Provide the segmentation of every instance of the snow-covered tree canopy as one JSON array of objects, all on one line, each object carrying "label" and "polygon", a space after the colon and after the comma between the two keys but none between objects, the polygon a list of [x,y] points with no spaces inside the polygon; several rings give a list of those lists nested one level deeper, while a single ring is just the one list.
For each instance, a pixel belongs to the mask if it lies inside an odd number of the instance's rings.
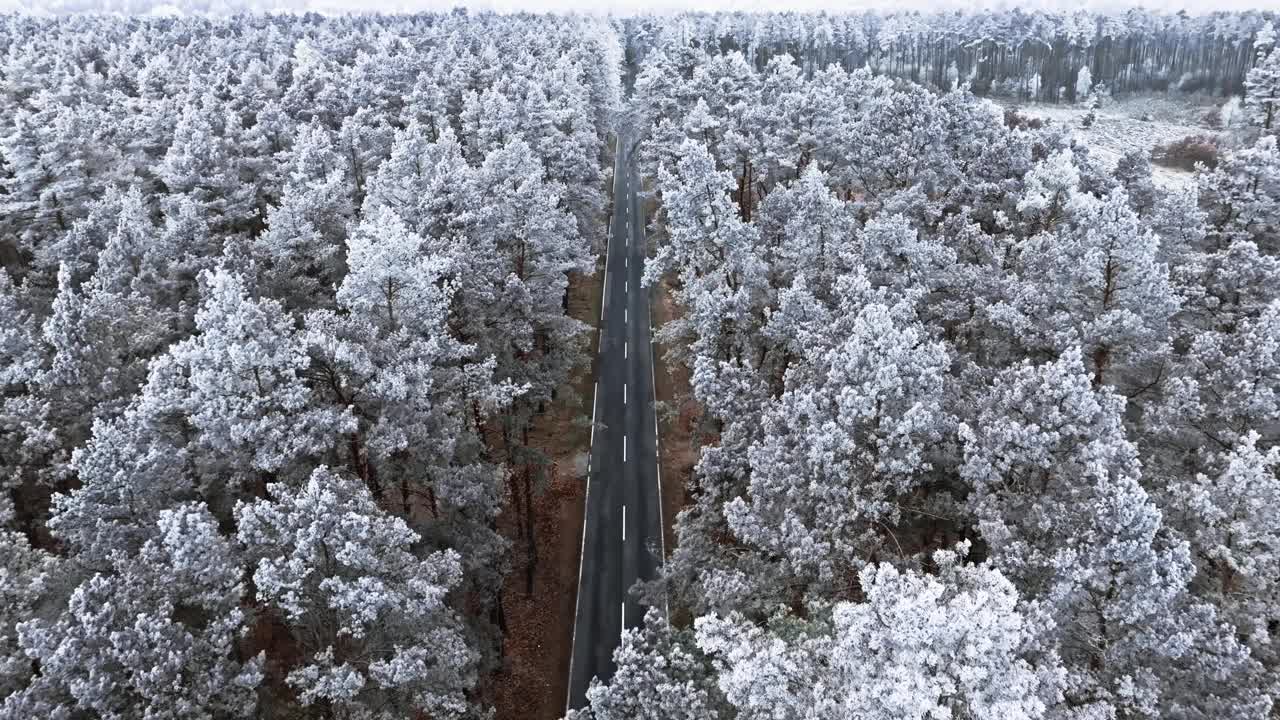
[{"label": "snow-covered tree canopy", "polygon": [[[586,714],[612,719],[631,706],[679,709],[680,691],[708,718],[1261,718],[1276,706],[1280,607],[1273,564],[1280,535],[1262,512],[1279,487],[1280,432],[1277,305],[1280,294],[1280,160],[1266,112],[1272,97],[1265,15],[1185,17],[1176,27],[1137,11],[1121,18],[1011,13],[997,29],[969,16],[701,16],[630,21],[628,41],[639,59],[630,115],[644,172],[654,179],[656,251],[646,266],[646,282],[664,284],[683,310],[660,330],[672,362],[687,366],[702,446],[691,476],[691,501],[676,519],[678,546],[648,598],[670,598],[672,626],[631,633],[617,654],[617,680],[594,686]],[[1184,31],[1189,44],[1227,42],[1239,62],[1182,69],[1257,87],[1249,120],[1216,168],[1202,167],[1176,188],[1158,187],[1142,153],[1107,164],[1056,125],[1030,126],[976,95],[1030,66],[1042,97],[1094,93],[1100,83],[1147,90]],[[1153,50],[1142,70],[1109,59],[1120,47]],[[1044,64],[1045,56],[1072,47],[1094,65]],[[1219,22],[1241,28],[1237,43],[1202,33]],[[965,83],[942,82],[950,63]],[[1257,30],[1259,54],[1246,47]]]},{"label": "snow-covered tree canopy", "polygon": [[[184,17],[0,15],[0,720],[315,718],[365,720],[492,718],[496,683],[510,680],[504,587],[519,547],[537,553],[532,495],[549,460],[537,437],[591,371],[591,328],[568,311],[606,246],[611,165],[634,157],[649,253],[643,276],[676,306],[657,336],[689,390],[680,425],[692,428],[696,457],[663,576],[638,592],[652,604],[643,626],[624,628],[613,678],[594,684],[576,718],[718,720],[1251,720],[1274,716],[1280,680],[1280,59],[1271,12],[698,13],[620,18],[480,13],[215,17],[236,0]],[[1067,127],[1029,122],[986,98],[1101,103],[1108,93],[1238,94],[1219,157],[1170,185],[1142,151],[1111,158],[1077,142]]]},{"label": "snow-covered tree canopy", "polygon": [[594,248],[603,244],[609,121],[621,102],[621,43],[605,21],[569,17],[514,18],[460,14],[404,17],[243,16],[227,18],[0,17],[0,422],[0,718],[485,717],[500,656],[501,595],[510,541],[498,522],[507,479],[536,459],[526,431],[536,410],[584,366],[586,328],[565,312],[570,276],[594,270]]},{"label": "snow-covered tree canopy", "polygon": [[1274,12],[1214,12],[1210,6],[1195,5],[1198,14],[1153,11],[1137,7],[1098,12],[1081,9],[1016,8],[1012,9],[919,10],[890,8],[852,12],[800,13],[789,12],[757,13],[702,12],[663,17],[624,18],[629,50],[641,57],[652,51],[665,51],[667,42],[741,51],[746,62],[761,70],[781,57],[791,56],[808,74],[835,63],[849,70],[867,66],[877,72],[948,91],[960,83],[980,92],[1034,100],[1083,101],[1091,88],[1101,83],[1112,91],[1131,92],[1177,90],[1240,93],[1247,73],[1274,45]]}]

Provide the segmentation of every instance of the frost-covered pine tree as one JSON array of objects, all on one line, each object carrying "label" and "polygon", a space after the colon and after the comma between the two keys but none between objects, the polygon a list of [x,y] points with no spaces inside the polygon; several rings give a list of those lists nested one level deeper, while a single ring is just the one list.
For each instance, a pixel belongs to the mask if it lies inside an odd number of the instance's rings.
[{"label": "frost-covered pine tree", "polygon": [[1280,448],[1273,445],[1268,449],[1259,447],[1260,435],[1250,431],[1228,452],[1215,454],[1212,466],[1188,479],[1173,482],[1167,489],[1166,517],[1189,541],[1197,568],[1195,591],[1215,603],[1253,652],[1267,667],[1276,667],[1276,624],[1280,619],[1280,525],[1270,510],[1280,499]]},{"label": "frost-covered pine tree", "polygon": [[423,238],[410,230],[389,207],[380,207],[364,220],[347,241],[348,272],[336,295],[337,311],[313,311],[306,318],[310,363],[304,374],[335,409],[350,408],[358,424],[338,450],[351,472],[380,493],[386,493],[406,517],[422,511],[445,526],[456,540],[468,581],[482,588],[484,597],[494,594],[504,546],[493,527],[501,502],[497,470],[487,459],[479,427],[509,405],[520,389],[494,380],[495,359],[478,357],[474,346],[463,344],[451,335],[449,324],[453,267],[448,259],[430,255]]},{"label": "frost-covered pine tree", "polygon": [[1127,153],[1118,161],[1115,171],[1116,178],[1127,195],[1132,209],[1142,217],[1151,213],[1155,207],[1157,191],[1152,179],[1152,168],[1147,152],[1134,150]]},{"label": "frost-covered pine tree", "polygon": [[962,564],[964,549],[935,553],[938,575],[899,571],[889,564],[866,566],[858,576],[864,600],[811,608],[803,619],[780,610],[762,627],[735,613],[725,617],[699,617],[695,622],[698,647],[714,659],[718,685],[739,718],[922,718],[943,716],[976,719],[1046,717],[1059,701],[1060,672],[1052,655],[1035,655],[1036,622],[1025,613],[1014,586],[992,567]]},{"label": "frost-covered pine tree", "polygon": [[847,109],[853,116],[846,122],[839,123],[838,175],[848,186],[858,188],[874,200],[887,201],[896,193],[908,190],[917,185],[933,188],[937,170],[936,139],[945,133],[938,98],[918,86],[906,86],[899,91],[888,77],[872,74],[865,68],[850,74],[845,91],[862,95],[856,105]]},{"label": "frost-covered pine tree", "polygon": [[57,620],[33,619],[17,626],[23,654],[38,666],[41,671],[0,706],[0,718],[63,716],[185,718],[255,718],[258,687],[263,678],[263,656],[246,657],[241,653],[247,618],[241,602],[246,589],[237,548],[219,532],[217,521],[201,504],[191,503],[160,511],[152,536],[134,556],[119,550],[74,588]]},{"label": "frost-covered pine tree", "polygon": [[340,155],[330,132],[314,123],[301,128],[290,151],[286,166],[286,180],[279,204],[267,210],[265,230],[253,239],[250,251],[260,290],[293,308],[307,308],[326,305],[335,285],[341,281],[344,268],[342,243],[352,216],[355,188],[346,163]]},{"label": "frost-covered pine tree", "polygon": [[[0,154],[3,158],[4,178],[0,183],[0,206],[5,212],[0,224],[24,252],[37,253],[87,215],[95,199],[132,181],[137,164],[126,158],[122,141],[115,134],[128,125],[111,114],[121,112],[102,97],[101,89],[81,86],[78,90],[42,89],[15,106],[11,118],[0,127]],[[64,80],[73,83],[89,80],[79,68]],[[63,94],[69,90],[76,100]]]},{"label": "frost-covered pine tree", "polygon": [[846,204],[840,201],[828,187],[829,178],[814,163],[806,167],[799,180],[790,187],[771,193],[761,206],[760,221],[761,229],[773,251],[771,260],[772,284],[783,286],[800,284],[818,297],[828,301],[832,297],[837,277],[857,255],[854,233],[856,222]]},{"label": "frost-covered pine tree", "polygon": [[563,304],[570,273],[590,271],[589,243],[577,233],[573,217],[558,205],[562,186],[544,180],[544,169],[526,141],[516,139],[490,153],[469,180],[469,205],[462,210],[465,234],[456,238],[451,249],[457,255],[455,322],[462,339],[475,344],[482,355],[496,356],[498,377],[529,388],[520,402],[533,404],[548,401],[573,367],[583,360],[584,325],[565,313]]},{"label": "frost-covered pine tree", "polygon": [[242,181],[232,162],[232,148],[218,132],[215,122],[219,120],[217,100],[206,93],[199,97],[192,97],[177,119],[172,144],[152,170],[172,196],[189,199],[199,208],[202,217],[212,225],[224,230],[234,230],[243,227],[251,216],[255,195],[253,187]]},{"label": "frost-covered pine tree", "polygon": [[1028,599],[1041,602],[1047,617],[1036,641],[1042,652],[1059,652],[1069,676],[1064,700],[1074,707],[1154,718],[1186,713],[1245,718],[1266,712],[1271,703],[1261,682],[1262,668],[1219,622],[1213,608],[1196,602],[1187,591],[1194,571],[1186,544],[1169,536],[1157,507],[1142,487],[1136,448],[1127,439],[1121,422],[1125,400],[1105,387],[1094,390],[1079,350],[1071,349],[1058,360],[1041,365],[1023,364],[1000,373],[971,425],[960,425],[965,457],[959,473],[972,487],[967,503],[990,550],[992,563],[1016,584]]},{"label": "frost-covered pine tree", "polygon": [[27,307],[29,300],[7,271],[0,270],[0,311],[9,321],[0,330],[0,387],[18,386],[31,380],[39,370],[42,360],[38,342],[38,332],[31,310]]},{"label": "frost-covered pine tree", "polygon": [[1084,348],[1096,384],[1126,385],[1146,379],[1132,377],[1160,355],[1169,335],[1169,321],[1180,304],[1169,281],[1167,268],[1160,260],[1159,238],[1142,226],[1124,191],[1117,189],[1102,198],[1068,189],[1050,195],[1047,189],[1025,197],[1019,206],[1026,211],[1034,207],[1039,221],[1055,227],[1055,232],[1041,231],[1019,242],[1014,250],[1017,279],[1009,290],[1009,297],[986,311],[994,324],[1010,334],[1027,352],[1060,355],[1075,345]]},{"label": "frost-covered pine tree", "polygon": [[642,626],[628,629],[612,658],[617,668],[607,683],[596,680],[587,692],[588,707],[568,715],[568,720],[726,720],[733,715],[718,686],[710,658],[697,647],[693,629],[672,627],[658,611],[652,609],[647,612]]},{"label": "frost-covered pine tree", "polygon": [[8,496],[0,496],[0,575],[5,581],[0,587],[0,697],[0,717],[15,717],[19,701],[10,699],[31,681],[34,669],[29,659],[24,656],[19,640],[19,626],[38,617],[42,606],[59,590],[58,576],[66,569],[55,555],[32,546],[28,538],[13,526],[14,507]]},{"label": "frost-covered pine tree", "polygon": [[1083,65],[1077,74],[1074,88],[1075,92],[1075,102],[1084,102],[1091,94],[1093,87],[1093,82],[1091,68],[1087,65]]},{"label": "frost-covered pine tree", "polygon": [[943,377],[950,362],[944,346],[930,340],[923,328],[913,322],[908,304],[888,305],[852,280],[826,331],[831,340],[810,349],[787,372],[787,387],[779,399],[767,405],[761,418],[762,438],[749,449],[751,473],[747,494],[725,507],[729,525],[740,540],[787,564],[792,586],[810,587],[823,597],[835,597],[857,571],[872,558],[901,553],[893,530],[901,519],[901,504],[923,485],[931,470],[932,449],[948,432],[949,419],[941,406]]},{"label": "frost-covered pine tree", "polygon": [[667,271],[679,272],[682,284],[681,300],[688,309],[686,318],[663,329],[663,335],[686,334],[682,341],[689,342],[693,354],[715,360],[732,359],[739,363],[754,354],[756,332],[763,320],[763,308],[768,303],[767,270],[759,245],[759,228],[743,221],[729,194],[736,184],[729,173],[715,170],[715,160],[705,146],[689,139],[681,147],[681,162],[674,168],[660,170],[659,185],[663,188],[665,223],[669,239],[645,265],[645,282],[654,283]]},{"label": "frost-covered pine tree", "polygon": [[253,474],[289,471],[298,460],[323,456],[355,424],[346,408],[331,409],[320,406],[302,376],[309,364],[301,333],[277,301],[250,297],[242,279],[232,272],[221,270],[204,275],[205,298],[196,316],[197,335],[173,346],[167,354],[153,363],[146,393],[166,406],[165,411],[182,413],[193,431],[190,442],[202,455],[200,463],[208,473],[226,473],[225,477],[251,478]]},{"label": "frost-covered pine tree", "polygon": [[1227,153],[1212,172],[1200,174],[1197,178],[1201,201],[1207,214],[1210,233],[1221,236],[1223,241],[1252,240],[1270,254],[1275,254],[1279,242],[1275,229],[1280,223],[1280,154],[1277,137],[1263,136],[1253,146]]},{"label": "frost-covered pine tree", "polygon": [[282,618],[298,648],[300,657],[288,666],[285,680],[303,708],[320,707],[348,716],[390,720],[420,711],[442,719],[468,717],[471,709],[467,694],[476,682],[476,652],[468,646],[461,621],[446,601],[462,577],[458,556],[452,551],[420,552],[420,537],[401,520],[381,510],[362,481],[321,465],[297,488],[278,483],[268,485],[268,498],[239,504],[236,509],[237,536],[253,566],[252,579],[258,601]]},{"label": "frost-covered pine tree", "polygon": [[1178,362],[1165,394],[1168,405],[1152,422],[1156,424],[1170,423],[1187,428],[1198,428],[1199,441],[1216,450],[1232,447],[1250,432],[1261,431],[1270,439],[1277,437],[1272,425],[1280,416],[1280,397],[1274,384],[1280,380],[1280,345],[1275,338],[1280,326],[1280,299],[1268,304],[1256,317],[1244,317],[1229,331],[1204,331],[1193,340]]},{"label": "frost-covered pine tree", "polygon": [[1245,108],[1249,122],[1265,135],[1275,135],[1280,125],[1280,49],[1274,48],[1260,52],[1259,62],[1245,76]]},{"label": "frost-covered pine tree", "polygon": [[436,133],[434,138],[419,124],[411,122],[409,126],[397,132],[389,157],[370,180],[362,214],[367,217],[376,212],[381,205],[391,209],[411,228],[433,243],[433,249],[442,253],[461,229],[463,212],[475,201],[468,193],[468,181],[472,170],[463,156],[463,149],[451,127],[447,125]]}]

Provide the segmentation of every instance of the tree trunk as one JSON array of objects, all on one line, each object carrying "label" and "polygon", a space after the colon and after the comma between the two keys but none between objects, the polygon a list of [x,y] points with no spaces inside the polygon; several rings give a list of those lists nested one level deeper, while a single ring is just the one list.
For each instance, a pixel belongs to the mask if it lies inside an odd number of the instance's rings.
[{"label": "tree trunk", "polygon": [[503,591],[500,583],[495,601],[490,611],[490,620],[499,630],[499,636],[498,640],[499,644],[498,655],[503,656],[505,647],[505,638],[508,630],[503,603]]},{"label": "tree trunk", "polygon": [[373,465],[369,462],[358,433],[353,433],[349,438],[350,468],[366,485],[375,499],[380,502],[384,499],[383,489],[378,482]]},{"label": "tree trunk", "polygon": [[1105,346],[1100,346],[1094,350],[1092,358],[1095,366],[1094,370],[1093,385],[1094,389],[1100,388],[1103,383],[1104,375],[1108,367],[1110,356],[1109,349]]},{"label": "tree trunk", "polygon": [[433,519],[438,519],[439,515],[437,501],[434,489],[431,485],[428,485],[426,489],[429,509]]},{"label": "tree trunk", "polygon": [[[530,463],[525,462],[523,484],[525,523],[526,557],[527,561],[526,574],[526,595],[532,595],[534,589],[536,569],[538,556],[535,539],[534,513],[532,503],[532,469]],[[527,427],[523,431],[523,442],[528,448],[529,434]]]}]

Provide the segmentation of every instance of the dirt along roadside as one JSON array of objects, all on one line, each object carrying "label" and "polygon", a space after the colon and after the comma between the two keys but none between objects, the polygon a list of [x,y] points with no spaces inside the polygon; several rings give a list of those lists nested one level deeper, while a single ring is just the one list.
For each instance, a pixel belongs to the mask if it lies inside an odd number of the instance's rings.
[{"label": "dirt along roadside", "polygon": [[[525,546],[518,540],[511,549],[513,564],[504,586],[504,608],[509,631],[505,642],[503,668],[493,680],[496,720],[558,720],[564,711],[578,568],[589,439],[596,333],[590,332],[589,343],[593,361],[579,368],[571,384],[578,398],[563,392],[544,414],[535,419],[530,441],[545,452],[550,462],[543,490],[533,499],[535,536],[538,553],[533,593],[526,593]],[[592,276],[571,275],[569,289],[569,315],[595,327],[600,312],[601,271]],[[508,507],[500,521],[507,537],[516,537],[512,508]]]},{"label": "dirt along roadside", "polygon": [[[660,432],[660,474],[662,490],[665,547],[668,555],[675,549],[674,521],[676,514],[686,505],[686,491],[690,477],[698,456],[698,448],[694,446],[692,436],[698,414],[698,407],[692,396],[689,370],[681,364],[666,362],[666,345],[657,342],[654,347],[655,386],[659,409],[658,416]],[[652,304],[652,320],[655,330],[679,314],[680,310],[671,295],[669,279],[665,279],[655,288]]]},{"label": "dirt along roadside", "polygon": [[[676,515],[687,503],[687,488],[700,451],[693,438],[700,412],[691,390],[689,369],[679,363],[667,362],[668,345],[656,342],[653,348],[654,374],[659,426],[659,467],[662,497],[665,549],[669,557],[676,546],[674,524]],[[650,303],[652,328],[655,332],[671,320],[682,316],[683,310],[675,300],[672,291],[673,277],[667,276],[654,288]],[[651,194],[644,200],[644,213],[648,223],[654,223],[658,205]],[[643,185],[646,192],[653,192],[653,182],[646,180]],[[649,256],[655,251],[651,246]],[[648,232],[653,233],[652,224]]]}]

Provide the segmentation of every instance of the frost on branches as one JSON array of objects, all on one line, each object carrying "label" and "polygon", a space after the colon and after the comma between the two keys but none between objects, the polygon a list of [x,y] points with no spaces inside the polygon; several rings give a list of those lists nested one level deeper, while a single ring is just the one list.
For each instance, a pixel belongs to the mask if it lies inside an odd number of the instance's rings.
[{"label": "frost on branches", "polygon": [[252,578],[259,602],[301,630],[298,650],[306,660],[285,679],[304,707],[320,703],[352,716],[393,719],[415,709],[440,717],[465,717],[468,708],[464,692],[474,681],[477,653],[468,647],[459,618],[444,600],[461,579],[461,568],[456,552],[442,551],[420,558],[411,551],[420,538],[402,520],[379,510],[363,483],[320,466],[296,492],[280,484],[268,486],[269,499],[237,506],[237,536],[253,566]]},{"label": "frost on branches", "polygon": [[[1280,235],[1280,157],[1266,119],[1274,34],[1261,18],[1238,28],[1255,45],[1239,47],[1249,125],[1213,168],[1202,167],[1181,190],[1158,190],[1147,157],[1131,152],[1112,171],[1056,124],[1033,128],[974,94],[1091,98],[1126,80],[1099,61],[992,71],[934,48],[924,69],[893,53],[927,48],[932,19],[899,16],[877,25],[798,26],[815,45],[786,46],[789,30],[729,16],[629,23],[639,57],[632,111],[643,173],[654,181],[656,252],[646,264],[646,283],[666,283],[683,311],[659,330],[671,361],[689,370],[700,446],[687,505],[676,518],[677,546],[646,598],[671,598],[671,616],[657,616],[623,641],[615,679],[591,690],[589,711],[597,717],[697,709],[705,717],[1249,718],[1274,711],[1280,602],[1274,580],[1275,523],[1263,516],[1278,486]],[[818,37],[847,53],[843,62],[826,61]],[[1048,44],[1094,32],[1071,25]],[[1116,33],[1133,15],[1105,22]]]},{"label": "frost on branches", "polygon": [[[545,523],[532,511],[548,470],[544,422],[585,407],[573,380],[589,370],[591,329],[568,311],[604,246],[610,168],[620,150],[636,160],[650,238],[644,284],[663,287],[677,307],[657,339],[689,379],[688,422],[697,454],[662,577],[639,590],[652,607],[643,625],[624,632],[613,677],[594,682],[579,718],[788,719],[1246,720],[1274,715],[1280,681],[1280,193],[1280,51],[1268,13],[972,13],[712,13],[607,18],[453,12],[412,16],[0,17],[0,443],[0,719],[161,718],[492,718],[496,683],[509,682],[509,574],[534,580]],[[1217,162],[1167,189],[1141,151],[1112,162],[1059,122],[1039,125],[1005,109],[1014,101],[1086,103],[1147,91],[1230,95]]]},{"label": "frost on branches", "polygon": [[570,374],[585,365],[587,328],[567,313],[571,276],[591,273],[602,236],[611,120],[621,105],[621,38],[607,21],[555,16],[521,17],[458,14],[384,17],[237,16],[233,18],[0,17],[4,114],[0,121],[0,599],[0,718],[488,717],[506,627],[502,595],[511,560],[505,482],[541,466],[529,429],[553,397],[571,407]]}]

